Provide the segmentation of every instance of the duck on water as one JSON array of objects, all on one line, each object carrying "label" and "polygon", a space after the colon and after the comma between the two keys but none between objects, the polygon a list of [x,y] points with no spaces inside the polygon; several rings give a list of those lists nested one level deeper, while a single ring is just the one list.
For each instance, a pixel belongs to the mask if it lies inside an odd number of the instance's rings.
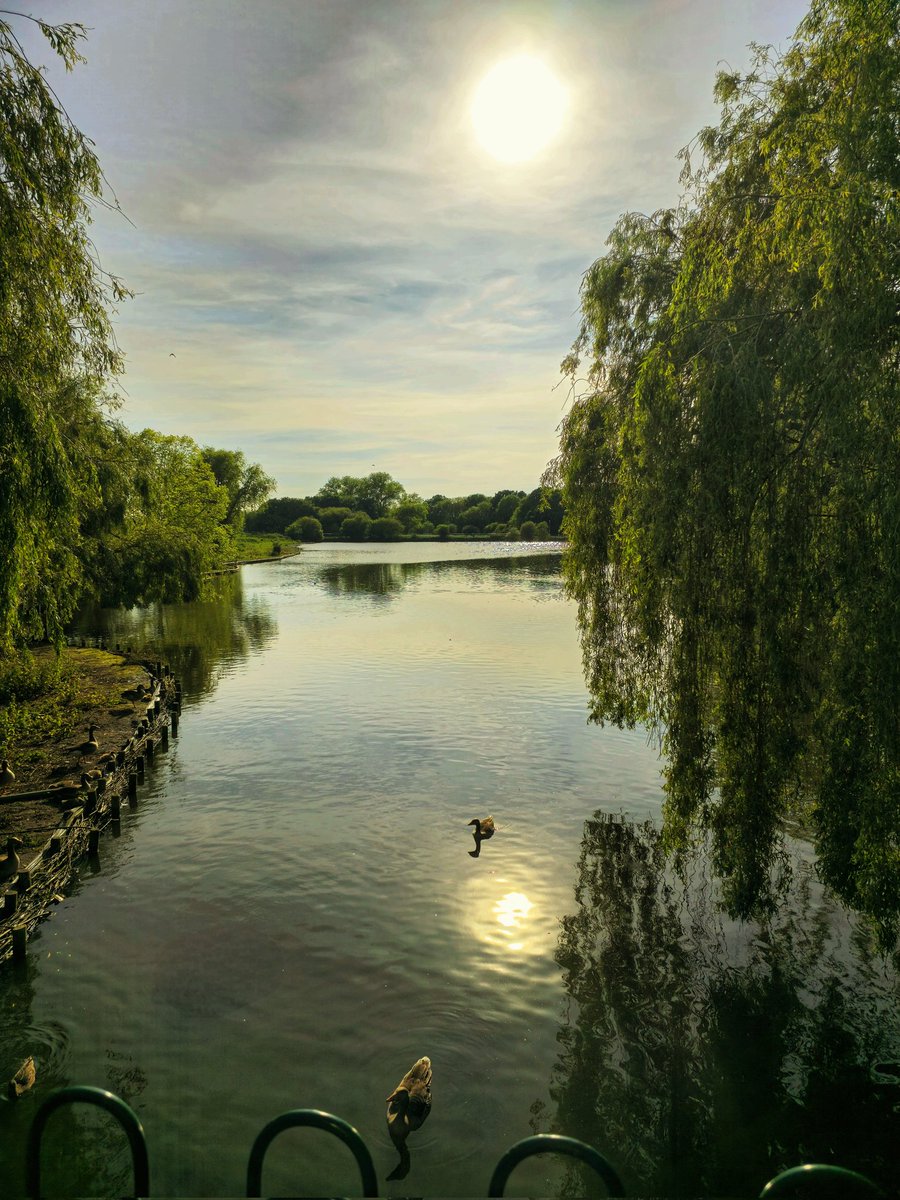
[{"label": "duck on water", "polygon": [[432,1101],[431,1089],[432,1069],[430,1057],[422,1056],[407,1072],[387,1099],[388,1108],[386,1114],[389,1134],[400,1154],[400,1162],[387,1178],[391,1180],[405,1178],[410,1168],[410,1156],[406,1143],[409,1134],[419,1129],[431,1111]]}]

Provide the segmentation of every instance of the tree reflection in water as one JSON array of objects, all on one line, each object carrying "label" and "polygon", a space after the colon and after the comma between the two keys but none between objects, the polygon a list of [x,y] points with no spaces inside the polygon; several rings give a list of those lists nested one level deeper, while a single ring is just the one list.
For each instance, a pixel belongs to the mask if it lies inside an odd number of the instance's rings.
[{"label": "tree reflection in water", "polygon": [[391,597],[425,576],[462,575],[468,582],[501,584],[505,578],[518,587],[525,579],[535,590],[551,589],[554,596],[558,595],[558,583],[561,559],[560,552],[486,559],[454,559],[432,562],[397,562],[345,563],[323,566],[317,576],[328,590],[335,595],[363,594],[378,597]]},{"label": "tree reflection in water", "polygon": [[195,703],[214,690],[221,675],[238,661],[263,648],[275,635],[277,627],[269,605],[259,594],[245,597],[240,572],[211,580],[203,598],[184,604],[154,604],[145,608],[119,609],[86,608],[79,616],[75,632],[84,635],[105,634],[110,645],[130,646],[136,655],[150,659],[165,658],[183,684],[186,704]]},{"label": "tree reflection in water", "polygon": [[[762,924],[736,925],[724,918],[701,854],[690,862],[690,878],[676,879],[668,869],[658,830],[649,823],[637,826],[598,812],[585,828],[575,893],[576,911],[563,919],[556,955],[571,1002],[568,1021],[559,1031],[560,1052],[550,1088],[557,1109],[552,1128],[592,1143],[618,1167],[628,1193],[646,1195],[758,1195],[764,1182],[782,1169],[805,1161],[834,1162],[863,1172],[887,1188],[899,1177],[896,1122],[900,1085],[884,1066],[900,1058],[897,972],[875,953],[873,941],[824,898],[808,867],[796,863],[790,890],[777,914]],[[575,1165],[567,1173],[565,1195],[583,1195],[595,1185]]]}]

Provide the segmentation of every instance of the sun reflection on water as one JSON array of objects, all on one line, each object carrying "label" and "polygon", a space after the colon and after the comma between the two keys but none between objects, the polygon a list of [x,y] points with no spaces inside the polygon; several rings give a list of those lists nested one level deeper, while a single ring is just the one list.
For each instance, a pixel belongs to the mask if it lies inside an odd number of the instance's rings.
[{"label": "sun reflection on water", "polygon": [[[522,928],[533,904],[523,892],[510,892],[501,897],[496,903],[493,910],[499,923],[511,936],[513,932]],[[508,948],[512,950],[523,950],[523,942],[517,941],[508,943]]]}]

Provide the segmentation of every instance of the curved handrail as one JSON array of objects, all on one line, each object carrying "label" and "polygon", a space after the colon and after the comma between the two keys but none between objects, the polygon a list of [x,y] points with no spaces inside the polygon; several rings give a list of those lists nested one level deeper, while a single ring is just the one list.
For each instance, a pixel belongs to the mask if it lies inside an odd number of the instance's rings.
[{"label": "curved handrail", "polygon": [[29,1197],[40,1200],[40,1150],[42,1136],[48,1120],[54,1111],[67,1104],[80,1102],[94,1105],[104,1109],[117,1119],[127,1135],[131,1151],[134,1182],[134,1196],[149,1197],[149,1160],[144,1131],[136,1114],[126,1103],[112,1093],[100,1088],[82,1085],[74,1085],[57,1090],[46,1098],[36,1113],[29,1130],[26,1146],[26,1191]]},{"label": "curved handrail", "polygon": [[[885,1193],[871,1179],[850,1169],[832,1165],[811,1163],[798,1166],[784,1170],[767,1183],[760,1194],[760,1200],[775,1200],[783,1196],[826,1196],[830,1194],[844,1196],[851,1200],[855,1197],[866,1200],[871,1197],[884,1197]],[[819,1189],[820,1182],[827,1186]],[[828,1188],[829,1183],[834,1186]]]},{"label": "curved handrail", "polygon": [[625,1196],[623,1186],[615,1169],[595,1148],[576,1138],[553,1134],[539,1134],[521,1140],[508,1149],[498,1162],[493,1172],[487,1193],[489,1197],[503,1197],[506,1183],[514,1168],[526,1158],[536,1154],[549,1152],[560,1153],[579,1159],[591,1167],[602,1179],[609,1195],[617,1197]]},{"label": "curved handrail", "polygon": [[247,1169],[247,1197],[261,1197],[263,1162],[267,1149],[276,1136],[286,1129],[294,1127],[312,1127],[324,1130],[339,1138],[352,1152],[359,1168],[363,1186],[363,1197],[378,1197],[378,1182],[373,1161],[364,1141],[356,1129],[337,1116],[320,1110],[308,1109],[296,1109],[284,1112],[267,1123],[257,1136],[252,1147]]}]

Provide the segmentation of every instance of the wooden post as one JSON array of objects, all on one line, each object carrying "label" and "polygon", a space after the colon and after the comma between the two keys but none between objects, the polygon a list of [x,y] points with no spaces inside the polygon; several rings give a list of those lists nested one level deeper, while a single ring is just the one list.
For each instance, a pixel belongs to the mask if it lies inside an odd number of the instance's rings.
[{"label": "wooden post", "polygon": [[13,927],[12,932],[12,941],[13,961],[17,963],[21,963],[25,961],[26,957],[27,941],[27,930],[25,925]]},{"label": "wooden post", "polygon": [[144,782],[145,774],[145,764],[143,754],[136,757],[136,764],[137,782],[142,783]]},{"label": "wooden post", "polygon": [[169,733],[168,726],[164,724],[161,728],[161,743],[162,749],[167,749],[169,741]]},{"label": "wooden post", "polygon": [[83,811],[86,816],[90,816],[96,809],[96,791],[92,788],[85,793],[83,801]]},{"label": "wooden post", "polygon": [[18,894],[14,891],[6,891],[3,897],[3,917],[6,918],[13,916],[16,911],[18,899]]},{"label": "wooden post", "polygon": [[154,702],[153,709],[154,715],[157,716],[161,713],[162,703],[161,698],[157,697]]},{"label": "wooden post", "polygon": [[122,767],[124,765],[126,756],[125,751],[120,749],[116,755],[116,762],[118,767]]},{"label": "wooden post", "polygon": [[178,712],[173,710],[171,717],[171,721],[172,737],[178,737]]},{"label": "wooden post", "polygon": [[118,821],[121,817],[121,799],[118,793],[113,793],[110,798],[111,820]]},{"label": "wooden post", "polygon": [[145,743],[145,754],[148,762],[152,762],[154,756],[155,746],[152,738],[148,737]]},{"label": "wooden post", "polygon": [[130,772],[128,778],[128,789],[129,801],[132,802],[136,801],[137,795],[137,787],[138,781],[136,772]]},{"label": "wooden post", "polygon": [[58,830],[51,836],[50,843],[50,848],[53,855],[60,853],[63,847],[65,836],[63,831]]},{"label": "wooden post", "polygon": [[29,889],[31,885],[31,873],[29,869],[24,869],[19,871],[16,881],[16,887],[20,895],[24,895]]},{"label": "wooden post", "polygon": [[96,856],[99,852],[100,833],[99,829],[91,829],[89,832],[89,855]]}]

